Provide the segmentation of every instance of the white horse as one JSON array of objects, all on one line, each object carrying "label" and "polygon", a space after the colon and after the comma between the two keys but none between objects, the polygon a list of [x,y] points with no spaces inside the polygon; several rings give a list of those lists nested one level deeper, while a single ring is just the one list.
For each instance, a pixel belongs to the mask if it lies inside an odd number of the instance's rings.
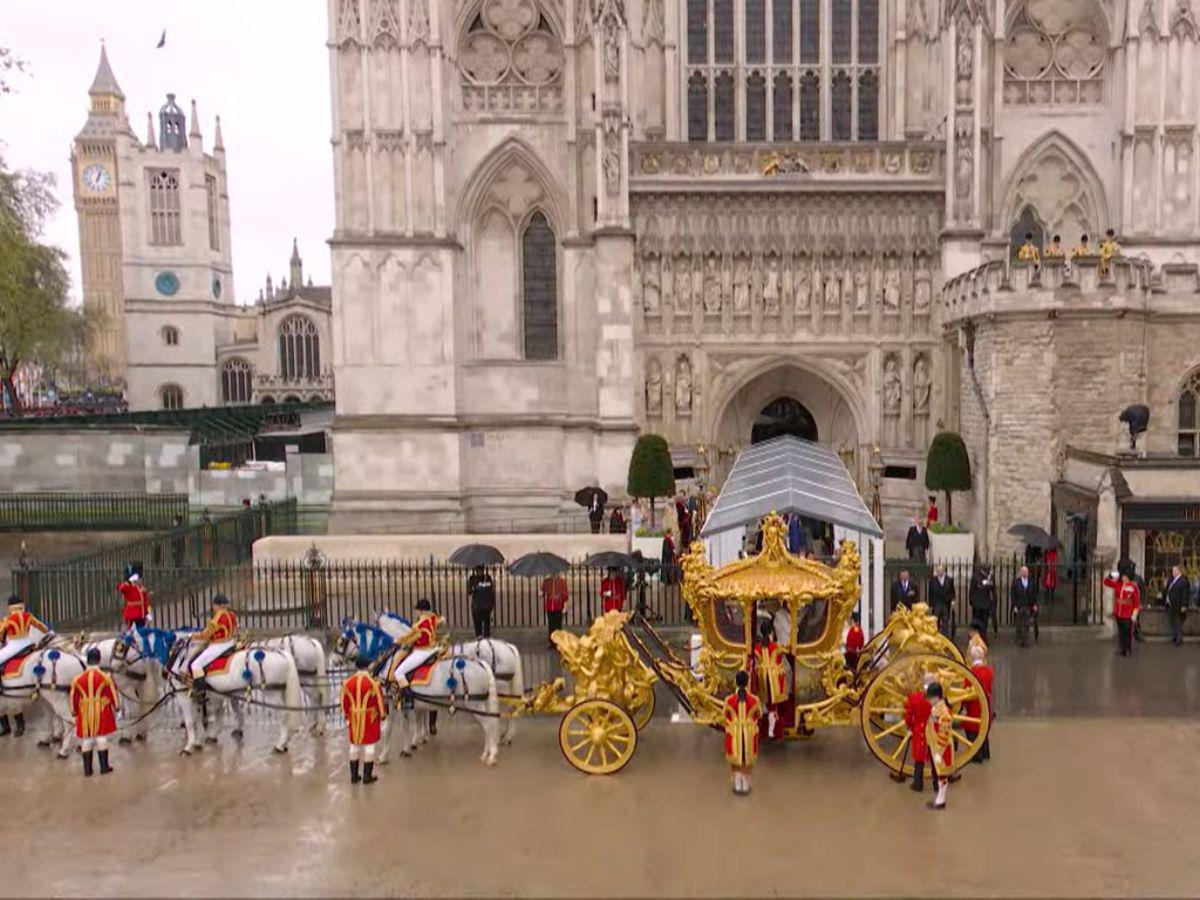
[{"label": "white horse", "polygon": [[[259,647],[286,652],[292,656],[299,674],[312,679],[311,683],[306,685],[301,683],[306,703],[317,710],[316,719],[311,729],[313,734],[320,735],[324,733],[324,717],[320,710],[325,704],[325,682],[327,677],[326,652],[321,642],[315,638],[300,634],[276,638],[256,640],[251,643],[248,649],[252,650]],[[237,704],[239,711],[242,704]]]},{"label": "white horse", "polygon": [[[514,644],[490,638],[480,638],[452,645],[449,650],[449,655],[485,662],[491,669],[501,692],[512,697],[521,697],[524,693],[523,663],[518,649]],[[409,619],[395,612],[385,611],[376,616],[376,624],[394,640],[399,640],[411,631],[412,625]],[[501,726],[501,742],[511,744],[516,732],[516,720],[512,717],[506,717]]]},{"label": "white horse", "polygon": [[[274,704],[285,709],[278,739],[273,749],[278,753],[286,752],[291,732],[298,727],[299,715],[303,708],[304,697],[295,660],[287,651],[262,647],[234,651],[224,671],[205,675],[208,696],[223,697],[233,703],[238,723],[233,733],[235,738],[242,737],[244,722],[244,707],[249,691],[267,692],[280,698],[261,702],[265,705]],[[164,670],[166,683],[175,691],[176,702],[184,723],[187,736],[186,743],[181,752],[189,755],[201,747],[205,738],[203,721],[197,723],[195,698],[181,675],[188,656],[185,641],[180,641],[175,656]]]},{"label": "white horse", "polygon": [[[408,710],[401,708],[385,721],[378,762],[386,764],[394,720],[401,723],[401,756],[410,756],[420,744],[427,740],[428,718],[425,711],[450,706],[473,715],[483,731],[485,742],[480,761],[493,766],[498,758],[500,709],[495,676],[486,663],[461,656],[449,656],[434,663],[425,683],[410,686],[415,708]],[[350,625],[343,629],[336,651],[344,660],[354,660],[360,653],[360,638],[355,627]],[[394,698],[397,693],[394,681],[388,694]],[[387,643],[392,639],[380,631]],[[380,648],[361,648],[365,651]]]},{"label": "white horse", "polygon": [[[59,649],[67,647],[69,642],[64,638],[56,636],[50,636],[45,639],[44,647],[36,649],[20,658],[21,662],[17,663],[12,660],[0,665],[0,717],[13,717],[17,719],[13,732],[16,737],[24,729],[23,718],[32,705],[39,700],[38,683],[39,677],[32,672],[39,661],[42,650],[53,648]],[[3,674],[10,664],[18,668],[11,676]]]}]

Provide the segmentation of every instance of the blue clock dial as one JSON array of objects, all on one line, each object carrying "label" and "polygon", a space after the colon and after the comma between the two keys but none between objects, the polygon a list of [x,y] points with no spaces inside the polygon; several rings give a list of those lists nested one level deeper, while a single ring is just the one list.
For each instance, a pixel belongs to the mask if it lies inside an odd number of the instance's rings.
[{"label": "blue clock dial", "polygon": [[155,287],[158,292],[165,296],[172,296],[176,294],[181,286],[178,277],[172,272],[159,272],[155,279]]}]

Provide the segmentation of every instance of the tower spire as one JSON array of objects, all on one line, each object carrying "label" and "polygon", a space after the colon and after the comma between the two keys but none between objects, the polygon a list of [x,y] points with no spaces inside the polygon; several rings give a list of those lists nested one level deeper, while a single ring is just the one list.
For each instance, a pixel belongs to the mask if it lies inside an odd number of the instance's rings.
[{"label": "tower spire", "polygon": [[297,240],[294,236],[292,254],[290,260],[290,281],[294,290],[298,290],[303,285],[302,272],[302,261],[298,251],[298,245]]},{"label": "tower spire", "polygon": [[214,152],[224,151],[224,147],[220,115],[217,115],[215,119]]},{"label": "tower spire", "polygon": [[199,122],[199,118],[196,100],[192,98],[191,103],[191,124],[188,135],[190,139],[195,139],[198,145],[202,140]]},{"label": "tower spire", "polygon": [[102,38],[100,58],[96,74],[88,93],[93,97],[108,95],[123,101],[125,97],[119,86],[111,68],[107,55],[105,45]]},{"label": "tower spire", "polygon": [[156,149],[155,129],[154,128],[153,116],[151,112],[147,111],[147,122],[146,145],[147,147]]},{"label": "tower spire", "polygon": [[187,148],[187,137],[185,133],[186,123],[186,117],[175,101],[175,94],[168,93],[166,102],[160,110],[159,114],[160,126],[160,136],[159,145],[161,150],[181,150]]}]

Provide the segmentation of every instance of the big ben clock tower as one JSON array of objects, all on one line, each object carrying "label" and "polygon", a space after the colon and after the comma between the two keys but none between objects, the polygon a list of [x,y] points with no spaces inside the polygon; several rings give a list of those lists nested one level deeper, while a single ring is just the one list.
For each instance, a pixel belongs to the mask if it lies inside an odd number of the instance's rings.
[{"label": "big ben clock tower", "polygon": [[134,138],[125,113],[125,97],[113,74],[103,45],[98,69],[89,92],[90,104],[88,120],[74,142],[72,154],[73,190],[80,231],[82,289],[84,309],[95,316],[97,324],[87,349],[90,374],[114,381],[123,381],[127,357],[125,329],[121,230],[118,185],[118,141]]}]

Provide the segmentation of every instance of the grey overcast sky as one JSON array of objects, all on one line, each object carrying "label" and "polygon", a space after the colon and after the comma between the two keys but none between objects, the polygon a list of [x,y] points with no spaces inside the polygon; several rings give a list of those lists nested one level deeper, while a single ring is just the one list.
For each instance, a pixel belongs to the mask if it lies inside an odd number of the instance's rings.
[{"label": "grey overcast sky", "polygon": [[[253,302],[269,270],[277,283],[286,272],[293,236],[298,238],[306,272],[319,284],[329,282],[328,239],[333,232],[333,199],[326,3],[319,0],[0,0],[0,42],[28,64],[28,74],[11,78],[13,93],[0,97],[0,150],[10,167],[48,170],[57,177],[61,207],[47,230],[47,238],[69,254],[73,296],[79,297],[78,229],[72,200],[69,156],[72,140],[86,120],[88,94],[104,37],[112,67],[126,97],[126,107],[135,135],[144,140],[147,110],[156,113],[170,91],[187,112],[196,99],[206,151],[212,148],[214,117],[220,113],[229,175],[235,284],[238,303]],[[164,28],[168,35],[164,49],[155,49]]]}]

